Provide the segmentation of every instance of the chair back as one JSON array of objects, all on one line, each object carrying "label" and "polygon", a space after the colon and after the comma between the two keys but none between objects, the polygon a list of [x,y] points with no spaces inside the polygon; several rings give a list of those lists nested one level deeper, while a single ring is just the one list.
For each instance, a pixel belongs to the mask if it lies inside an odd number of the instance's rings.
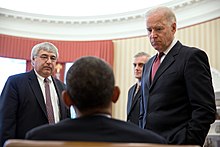
[{"label": "chair back", "polygon": [[160,144],[142,143],[122,143],[104,142],[90,142],[72,141],[50,141],[32,140],[28,140],[14,139],[10,139],[5,142],[4,147],[198,147],[200,146],[192,145],[170,145]]}]

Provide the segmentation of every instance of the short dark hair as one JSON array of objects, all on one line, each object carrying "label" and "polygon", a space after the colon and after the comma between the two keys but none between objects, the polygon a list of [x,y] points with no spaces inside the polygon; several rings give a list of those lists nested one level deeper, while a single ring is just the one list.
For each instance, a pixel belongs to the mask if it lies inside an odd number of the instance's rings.
[{"label": "short dark hair", "polygon": [[115,81],[112,68],[111,68],[109,64],[103,60],[96,57],[88,56],[84,57],[82,57],[73,63],[73,64],[70,68],[67,73],[66,81],[67,85],[67,91],[74,103],[77,108],[81,111],[86,111],[90,109],[97,108],[106,108],[111,102],[111,98],[113,94],[114,84],[115,86]]}]

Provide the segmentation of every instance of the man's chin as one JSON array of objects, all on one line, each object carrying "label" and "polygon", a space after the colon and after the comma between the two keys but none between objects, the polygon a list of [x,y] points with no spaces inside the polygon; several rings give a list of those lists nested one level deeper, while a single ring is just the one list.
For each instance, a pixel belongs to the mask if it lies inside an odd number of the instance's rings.
[{"label": "man's chin", "polygon": [[157,50],[161,47],[159,45],[155,44],[153,44],[152,47],[156,50]]},{"label": "man's chin", "polygon": [[140,76],[135,76],[136,79],[140,79]]},{"label": "man's chin", "polygon": [[48,77],[49,76],[53,75],[52,74],[51,70],[44,70],[43,74]]}]

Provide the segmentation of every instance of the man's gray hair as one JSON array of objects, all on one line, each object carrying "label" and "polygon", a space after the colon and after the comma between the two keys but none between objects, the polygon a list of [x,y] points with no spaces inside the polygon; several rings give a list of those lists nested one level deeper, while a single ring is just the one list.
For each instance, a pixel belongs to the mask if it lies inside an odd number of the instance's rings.
[{"label": "man's gray hair", "polygon": [[140,52],[136,54],[135,54],[134,58],[140,57],[143,56],[152,57],[150,55],[145,52]]},{"label": "man's gray hair", "polygon": [[43,43],[36,44],[32,49],[31,56],[31,60],[33,60],[38,54],[40,50],[42,50],[54,53],[56,56],[57,59],[59,57],[58,48],[53,44],[49,42],[41,42]]},{"label": "man's gray hair", "polygon": [[166,17],[167,21],[171,23],[172,25],[172,23],[176,23],[176,18],[175,13],[172,11],[173,10],[168,7],[162,6],[158,6],[160,7],[156,7],[152,9],[151,9],[145,13],[145,19],[146,19],[152,14],[160,12],[163,12],[165,17]]}]

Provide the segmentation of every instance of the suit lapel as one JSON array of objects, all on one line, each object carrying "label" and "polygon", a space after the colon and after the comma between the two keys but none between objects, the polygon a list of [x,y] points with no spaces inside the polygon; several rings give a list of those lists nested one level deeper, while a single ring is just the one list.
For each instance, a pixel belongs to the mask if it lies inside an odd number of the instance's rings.
[{"label": "suit lapel", "polygon": [[149,89],[151,85],[151,71],[153,63],[156,57],[156,54],[154,57],[151,57],[153,58],[148,61],[148,63],[150,66],[146,67],[150,69],[146,69],[147,73],[146,71],[146,77],[147,77],[146,81],[146,85],[148,88]]},{"label": "suit lapel", "polygon": [[140,88],[137,93],[134,97],[132,102],[130,110],[134,109],[133,108],[136,104],[141,95]]},{"label": "suit lapel", "polygon": [[176,60],[172,57],[168,57],[167,55],[167,59],[165,56],[166,60],[164,58],[164,60],[159,67],[156,73],[152,82],[152,83],[151,87],[153,85],[162,74],[163,73],[167,70],[166,69]]},{"label": "suit lapel", "polygon": [[37,79],[37,77],[34,72],[34,71],[33,69],[30,73],[29,78],[29,84],[38,102],[46,117],[47,117],[46,107],[45,104],[43,94],[40,87],[39,83]]},{"label": "suit lapel", "polygon": [[[161,64],[158,69],[156,73],[152,82],[151,86],[151,88],[154,84],[163,73],[170,67],[175,60],[175,57],[178,53],[180,49],[181,45],[182,44],[178,41],[173,47],[170,51],[166,56]],[[153,62],[151,65],[151,69],[152,67]]]}]

